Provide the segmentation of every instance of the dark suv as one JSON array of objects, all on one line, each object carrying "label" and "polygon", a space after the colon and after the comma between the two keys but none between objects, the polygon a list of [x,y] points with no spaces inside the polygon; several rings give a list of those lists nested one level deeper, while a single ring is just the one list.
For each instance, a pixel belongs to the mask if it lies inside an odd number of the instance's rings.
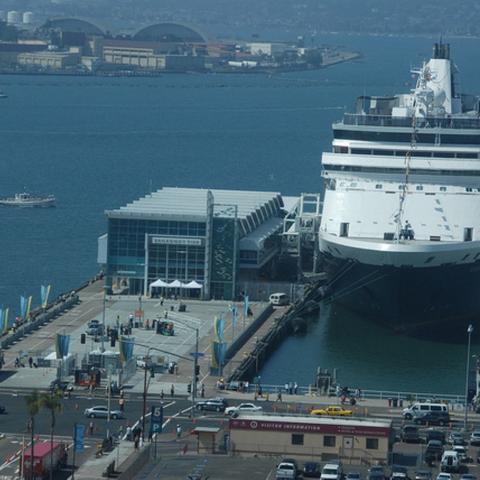
[{"label": "dark suv", "polygon": [[443,452],[443,446],[440,440],[430,440],[427,445],[425,452],[425,461],[428,463],[438,461],[441,459]]},{"label": "dark suv", "polygon": [[414,424],[423,424],[438,425],[442,426],[447,425],[450,421],[450,417],[448,412],[438,411],[427,411],[424,415],[420,416],[414,418]]},{"label": "dark suv", "polygon": [[209,411],[224,412],[228,405],[227,401],[223,398],[213,398],[206,400],[197,402],[195,406],[196,410]]}]

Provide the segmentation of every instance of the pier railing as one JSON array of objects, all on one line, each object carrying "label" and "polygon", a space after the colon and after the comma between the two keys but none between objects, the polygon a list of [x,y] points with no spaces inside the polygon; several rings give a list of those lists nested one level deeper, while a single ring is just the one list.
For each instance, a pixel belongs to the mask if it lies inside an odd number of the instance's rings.
[{"label": "pier railing", "polygon": [[[390,391],[386,390],[373,390],[369,389],[360,391],[360,396],[353,388],[350,392],[349,398],[368,399],[391,401],[396,406],[401,406],[402,402],[406,407],[409,403],[418,402],[426,402],[456,404],[464,404],[464,396],[457,394],[427,393]],[[280,391],[282,395],[297,395],[302,396],[306,395],[310,396],[327,398],[331,399],[332,404],[340,401],[340,397],[337,396],[333,387],[327,393],[322,389],[317,389],[314,385],[293,387],[277,384],[249,383],[247,388],[244,388],[244,392],[253,394],[261,388],[261,394],[277,395]]]}]

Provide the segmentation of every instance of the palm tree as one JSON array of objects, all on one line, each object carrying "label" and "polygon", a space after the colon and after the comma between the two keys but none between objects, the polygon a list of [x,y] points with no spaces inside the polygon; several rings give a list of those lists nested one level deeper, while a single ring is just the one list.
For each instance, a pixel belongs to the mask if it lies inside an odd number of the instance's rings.
[{"label": "palm tree", "polygon": [[50,480],[54,479],[53,478],[53,452],[54,430],[56,422],[56,412],[60,411],[62,407],[61,394],[58,390],[54,392],[42,393],[40,397],[40,405],[50,411],[51,416],[50,431]]},{"label": "palm tree", "polygon": [[25,401],[28,415],[29,415],[30,419],[31,443],[31,456],[30,475],[32,480],[34,479],[33,464],[34,439],[34,420],[40,409],[40,399],[38,391],[34,390],[31,394],[25,397]]}]

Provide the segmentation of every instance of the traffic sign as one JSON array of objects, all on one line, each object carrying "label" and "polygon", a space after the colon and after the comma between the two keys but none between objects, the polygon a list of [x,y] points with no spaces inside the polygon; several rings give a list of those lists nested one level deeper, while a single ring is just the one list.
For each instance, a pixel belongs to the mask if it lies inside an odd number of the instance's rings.
[{"label": "traffic sign", "polygon": [[191,355],[194,357],[200,358],[204,356],[205,354],[202,352],[190,352],[190,356]]}]

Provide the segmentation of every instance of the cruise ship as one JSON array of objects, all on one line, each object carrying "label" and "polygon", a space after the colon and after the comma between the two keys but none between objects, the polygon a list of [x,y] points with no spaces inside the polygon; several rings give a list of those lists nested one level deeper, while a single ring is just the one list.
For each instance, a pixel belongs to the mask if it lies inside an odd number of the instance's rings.
[{"label": "cruise ship", "polygon": [[455,81],[456,68],[450,59],[450,45],[441,42],[434,45],[432,58],[414,72],[417,77],[415,88],[409,93],[382,97],[364,96],[358,98],[353,112],[344,114],[343,120],[333,125],[333,149],[322,154],[322,173],[325,189],[322,218],[319,231],[319,248],[323,255],[329,275],[331,301],[356,311],[366,318],[380,322],[399,332],[450,338],[454,332],[466,337],[466,326],[480,318],[480,120],[479,96],[458,93]]}]

